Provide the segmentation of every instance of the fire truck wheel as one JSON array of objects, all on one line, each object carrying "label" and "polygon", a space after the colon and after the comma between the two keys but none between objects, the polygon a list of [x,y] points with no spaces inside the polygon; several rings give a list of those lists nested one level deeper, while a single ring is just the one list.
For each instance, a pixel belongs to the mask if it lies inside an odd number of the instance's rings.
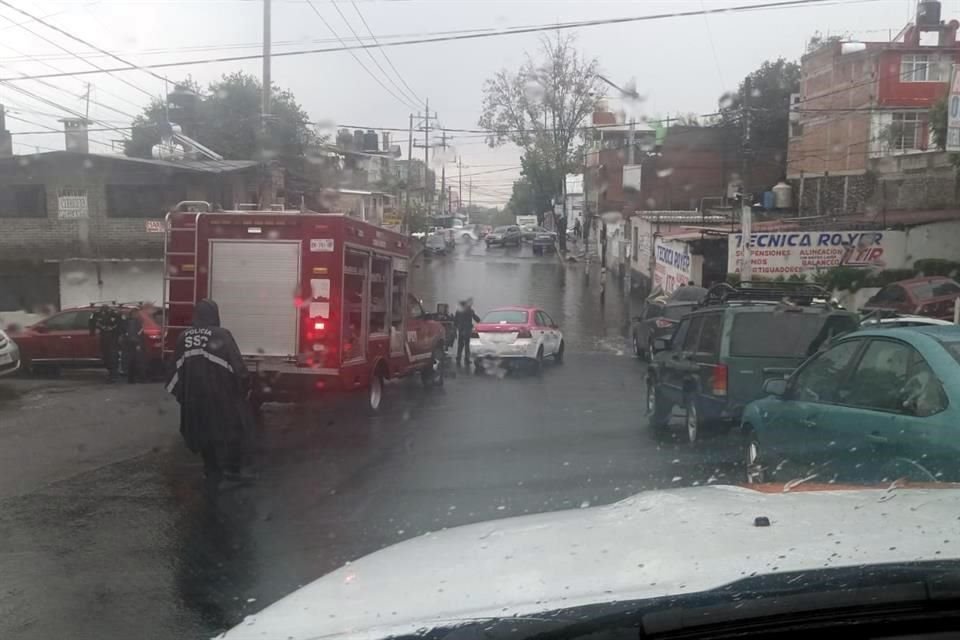
[{"label": "fire truck wheel", "polygon": [[374,414],[378,413],[381,409],[383,405],[384,395],[384,372],[379,368],[371,378],[368,390],[367,401],[367,409],[369,413]]},{"label": "fire truck wheel", "polygon": [[435,346],[430,360],[430,364],[423,369],[421,373],[422,380],[425,386],[431,385],[442,387],[444,383],[444,373],[443,369],[444,359],[444,352],[442,346]]}]

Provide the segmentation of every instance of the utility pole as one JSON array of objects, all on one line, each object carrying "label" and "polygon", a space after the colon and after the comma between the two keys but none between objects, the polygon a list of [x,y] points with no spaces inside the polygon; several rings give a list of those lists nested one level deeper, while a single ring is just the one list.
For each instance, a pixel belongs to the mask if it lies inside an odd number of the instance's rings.
[{"label": "utility pole", "polygon": [[266,117],[270,114],[271,106],[271,0],[263,0],[263,30],[262,95],[262,127],[266,130]]},{"label": "utility pole", "polygon": [[404,215],[404,220],[401,231],[405,234],[411,233],[410,225],[411,211],[411,199],[410,201],[411,182],[413,178],[412,154],[413,150],[413,121],[414,117],[412,113],[409,116],[408,152],[406,178],[406,203]]},{"label": "utility pole", "polygon": [[742,282],[750,281],[752,277],[752,197],[749,190],[750,156],[752,152],[751,143],[751,111],[749,106],[751,93],[751,79],[748,75],[744,82],[744,94],[742,110],[743,130],[743,144],[741,150],[741,192],[740,196],[741,214],[741,238],[742,254],[740,274]]},{"label": "utility pole", "polygon": [[[445,169],[446,163],[445,155],[446,143],[446,131],[442,129],[442,147],[444,150],[444,156],[442,157],[441,170],[441,180],[440,201],[439,201],[441,213],[443,213],[443,203],[445,198],[446,186],[446,173]],[[448,204],[446,213],[449,213],[449,202]]]},{"label": "utility pole", "polygon": [[472,209],[472,178],[471,176],[469,180],[468,195],[468,208]]},{"label": "utility pole", "polygon": [[424,114],[417,113],[416,118],[418,122],[418,130],[424,131],[424,137],[423,144],[413,143],[413,148],[424,148],[424,180],[423,184],[424,192],[424,200],[426,208],[426,214],[429,216],[432,212],[432,191],[429,182],[429,152],[431,145],[430,140],[431,120],[437,120],[436,114],[431,115],[429,111],[429,100],[427,100]]},{"label": "utility pole", "polygon": [[262,95],[260,133],[261,178],[260,201],[260,209],[270,209],[273,203],[273,181],[267,157],[269,144],[269,120],[271,108],[271,0],[263,0],[263,39],[262,46],[263,50],[262,73]]},{"label": "utility pole", "polygon": [[89,117],[89,112],[91,89],[91,84],[86,82],[85,106],[85,113],[84,118],[86,121]]},{"label": "utility pole", "polygon": [[458,156],[457,165],[458,163],[458,208],[462,209],[462,157]]}]

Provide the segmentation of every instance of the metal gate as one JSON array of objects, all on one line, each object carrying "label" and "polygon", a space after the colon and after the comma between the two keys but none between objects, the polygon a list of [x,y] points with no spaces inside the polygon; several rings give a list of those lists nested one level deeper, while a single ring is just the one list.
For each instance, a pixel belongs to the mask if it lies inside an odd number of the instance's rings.
[{"label": "metal gate", "polygon": [[219,305],[222,326],[231,331],[243,355],[292,356],[297,354],[298,312],[295,303],[299,283],[301,242],[297,241],[246,241],[212,240],[210,246],[209,296]]}]

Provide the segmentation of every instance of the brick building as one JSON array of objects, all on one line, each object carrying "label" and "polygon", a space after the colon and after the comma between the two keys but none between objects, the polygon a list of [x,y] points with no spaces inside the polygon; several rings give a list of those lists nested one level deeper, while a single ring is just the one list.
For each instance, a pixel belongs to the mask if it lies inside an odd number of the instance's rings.
[{"label": "brick building", "polygon": [[[889,168],[903,165],[888,159],[904,156],[917,156],[935,151],[929,127],[929,109],[947,93],[951,65],[960,61],[960,44],[957,40],[958,20],[941,21],[939,2],[920,1],[915,23],[909,24],[890,42],[827,42],[801,59],[801,91],[793,100],[788,147],[788,178],[794,185],[801,215],[853,214],[884,206],[884,180],[899,181],[902,176],[893,175]],[[922,208],[931,205],[917,200],[908,205]],[[926,166],[926,161],[907,163]]]},{"label": "brick building", "polygon": [[229,209],[258,199],[258,163],[250,161],[154,160],[70,151],[57,151],[46,153],[0,157],[0,313],[84,304],[94,300],[139,300],[159,302],[162,297],[163,218],[171,206],[182,200],[205,200]]}]

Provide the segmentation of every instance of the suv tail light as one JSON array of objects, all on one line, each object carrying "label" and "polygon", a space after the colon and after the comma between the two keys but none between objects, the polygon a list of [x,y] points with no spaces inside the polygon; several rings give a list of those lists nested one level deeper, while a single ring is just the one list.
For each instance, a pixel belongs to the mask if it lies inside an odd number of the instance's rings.
[{"label": "suv tail light", "polygon": [[712,384],[712,395],[719,396],[726,396],[728,389],[728,367],[724,364],[718,364],[713,367]]},{"label": "suv tail light", "polygon": [[529,329],[525,328],[519,331],[517,337],[520,338],[528,338],[526,339],[532,338],[532,335]]},{"label": "suv tail light", "polygon": [[670,327],[674,325],[675,321],[669,319],[663,318],[657,318],[655,322],[656,327],[662,329]]},{"label": "suv tail light", "polygon": [[150,339],[157,341],[161,339],[161,329],[157,327],[150,327],[148,328],[144,328],[144,335]]}]

